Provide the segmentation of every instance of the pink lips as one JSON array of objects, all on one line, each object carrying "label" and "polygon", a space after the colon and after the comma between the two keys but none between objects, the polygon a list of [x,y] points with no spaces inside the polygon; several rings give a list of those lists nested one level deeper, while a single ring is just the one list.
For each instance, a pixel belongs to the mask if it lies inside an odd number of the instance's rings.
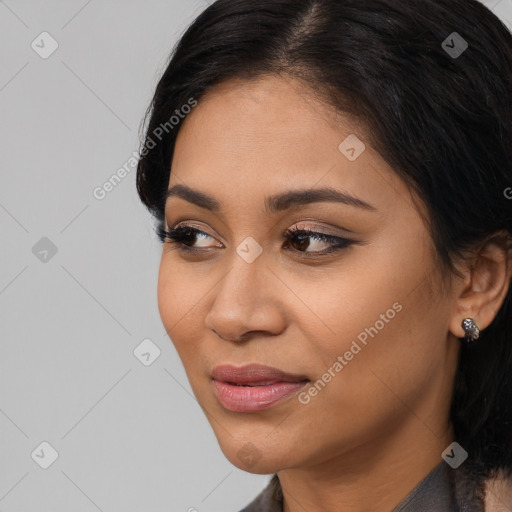
[{"label": "pink lips", "polygon": [[294,394],[303,387],[309,380],[306,376],[286,373],[275,368],[256,364],[252,364],[242,367],[237,367],[230,365],[217,366],[211,374],[216,394],[220,402],[226,409],[237,412],[254,412],[264,410],[271,407],[281,400]]}]

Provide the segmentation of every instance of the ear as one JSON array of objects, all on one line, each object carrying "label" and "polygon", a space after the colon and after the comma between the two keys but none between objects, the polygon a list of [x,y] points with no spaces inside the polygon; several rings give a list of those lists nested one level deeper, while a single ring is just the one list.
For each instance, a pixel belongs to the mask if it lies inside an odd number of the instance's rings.
[{"label": "ear", "polygon": [[512,248],[510,244],[510,234],[501,232],[490,237],[473,252],[474,256],[464,262],[461,270],[464,276],[457,289],[456,304],[450,323],[450,330],[457,338],[463,338],[465,333],[461,325],[464,318],[470,317],[481,331],[490,325],[496,316],[504,301],[511,283],[512,273]]}]

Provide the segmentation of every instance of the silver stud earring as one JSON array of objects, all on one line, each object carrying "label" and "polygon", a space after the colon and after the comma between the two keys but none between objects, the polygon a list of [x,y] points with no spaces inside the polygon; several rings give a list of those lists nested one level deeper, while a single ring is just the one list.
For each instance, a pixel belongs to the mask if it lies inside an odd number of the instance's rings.
[{"label": "silver stud earring", "polygon": [[474,322],[472,318],[465,318],[461,325],[465,332],[465,337],[466,341],[470,343],[476,341],[479,337],[480,331]]}]

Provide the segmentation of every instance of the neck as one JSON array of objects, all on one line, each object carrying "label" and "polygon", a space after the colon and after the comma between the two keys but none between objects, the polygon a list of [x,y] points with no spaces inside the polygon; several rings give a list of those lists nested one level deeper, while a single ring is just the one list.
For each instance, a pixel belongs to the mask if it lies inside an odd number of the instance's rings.
[{"label": "neck", "polygon": [[405,498],[432,469],[442,461],[441,454],[454,439],[450,425],[437,425],[435,430],[425,424],[416,415],[410,414],[400,427],[368,443],[358,446],[351,451],[308,467],[282,470],[278,474],[284,497],[284,512],[340,512],[379,512],[392,509],[402,502]]}]

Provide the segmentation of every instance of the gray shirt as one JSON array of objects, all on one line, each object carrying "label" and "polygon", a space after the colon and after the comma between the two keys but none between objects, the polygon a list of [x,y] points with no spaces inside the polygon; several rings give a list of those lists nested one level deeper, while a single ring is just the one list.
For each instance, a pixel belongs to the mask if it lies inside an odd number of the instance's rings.
[{"label": "gray shirt", "polygon": [[[468,461],[464,462],[458,469],[453,469],[443,461],[426,475],[410,493],[390,512],[484,512],[484,497],[481,479]],[[247,506],[239,512],[283,512],[283,501],[282,492],[277,474],[275,474],[265,489]]]}]

